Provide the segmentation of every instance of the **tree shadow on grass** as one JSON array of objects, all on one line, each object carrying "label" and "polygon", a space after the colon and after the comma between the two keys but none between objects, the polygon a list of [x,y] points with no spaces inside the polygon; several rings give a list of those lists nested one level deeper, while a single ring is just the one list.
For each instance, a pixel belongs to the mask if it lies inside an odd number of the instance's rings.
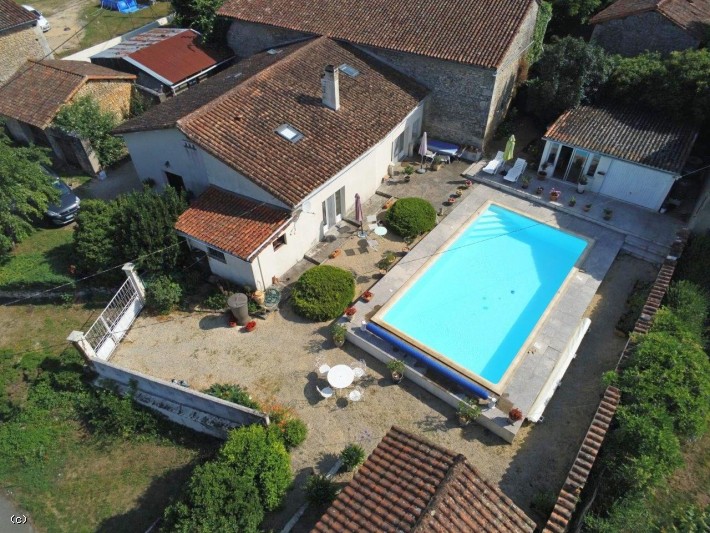
[{"label": "tree shadow on grass", "polygon": [[136,506],[126,512],[103,520],[98,526],[96,531],[102,533],[122,533],[126,531],[145,531],[158,519],[163,515],[164,510],[174,498],[178,497],[184,484],[189,478],[193,470],[201,461],[196,460],[179,468],[169,471],[154,479],[147,489],[139,498]]}]

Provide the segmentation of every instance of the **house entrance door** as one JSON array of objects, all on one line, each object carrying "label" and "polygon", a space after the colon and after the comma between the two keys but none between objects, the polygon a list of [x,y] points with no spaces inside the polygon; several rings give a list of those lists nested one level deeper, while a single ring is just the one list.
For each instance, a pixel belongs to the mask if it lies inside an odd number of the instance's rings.
[{"label": "house entrance door", "polygon": [[560,179],[564,179],[565,175],[566,175],[570,160],[572,155],[573,149],[568,146],[562,146],[554,169],[553,177]]},{"label": "house entrance door", "polygon": [[323,220],[323,232],[326,232],[342,220],[344,192],[344,187],[343,187],[330,196],[324,201],[322,202]]}]

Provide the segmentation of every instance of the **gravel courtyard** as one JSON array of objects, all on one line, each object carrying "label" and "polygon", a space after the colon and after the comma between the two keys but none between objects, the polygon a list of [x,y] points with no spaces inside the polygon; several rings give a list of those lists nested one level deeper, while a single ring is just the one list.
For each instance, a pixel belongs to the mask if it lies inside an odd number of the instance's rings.
[{"label": "gravel courtyard", "polygon": [[[649,264],[622,254],[615,261],[587,313],[593,323],[560,388],[546,409],[544,424],[525,426],[512,446],[477,425],[462,430],[456,425],[453,409],[406,380],[400,385],[391,384],[388,372],[381,363],[350,344],[341,349],[335,347],[330,339],[328,323],[311,323],[295,315],[288,302],[282,302],[280,311],[259,322],[255,331],[247,334],[239,328],[229,328],[224,313],[175,313],[167,317],[140,316],[112,359],[111,363],[165,379],[184,379],[193,389],[202,390],[214,383],[234,383],[245,387],[261,402],[274,402],[291,407],[308,425],[308,439],[292,453],[292,462],[297,481],[284,509],[269,520],[268,526],[279,529],[304,501],[300,485],[311,469],[324,472],[331,467],[342,448],[351,442],[359,442],[369,453],[393,424],[423,435],[435,442],[464,454],[491,481],[499,483],[507,495],[534,518],[540,520],[531,510],[532,499],[540,492],[558,492],[594,413],[602,388],[600,378],[603,371],[613,368],[625,342],[613,329],[623,310],[625,300],[637,279],[653,279],[656,270]],[[368,367],[367,376],[358,384],[366,390],[361,403],[349,404],[345,398],[322,400],[315,388],[319,381],[315,371],[317,357],[331,365],[364,359]]]}]

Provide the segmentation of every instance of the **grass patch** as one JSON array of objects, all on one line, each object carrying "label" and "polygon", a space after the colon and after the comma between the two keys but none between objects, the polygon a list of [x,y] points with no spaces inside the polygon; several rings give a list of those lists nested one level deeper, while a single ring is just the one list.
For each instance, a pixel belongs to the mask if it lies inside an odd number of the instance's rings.
[{"label": "grass patch", "polygon": [[71,261],[73,229],[70,225],[59,228],[47,228],[39,229],[16,247],[9,259],[0,264],[0,290],[37,289],[45,288],[71,282],[72,278],[69,274],[69,266]]},{"label": "grass patch", "polygon": [[153,5],[134,13],[123,14],[116,11],[106,10],[97,11],[97,6],[93,4],[86,6],[81,14],[84,24],[89,23],[84,32],[79,48],[84,49],[143,26],[172,12],[172,5],[168,2],[158,2]]}]

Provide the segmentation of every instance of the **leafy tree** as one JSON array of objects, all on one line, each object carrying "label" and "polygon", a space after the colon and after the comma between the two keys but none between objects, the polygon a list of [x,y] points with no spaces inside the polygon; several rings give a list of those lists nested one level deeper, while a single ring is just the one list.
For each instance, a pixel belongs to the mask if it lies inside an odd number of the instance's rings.
[{"label": "leafy tree", "polygon": [[167,187],[161,194],[146,188],[142,191],[130,193],[110,202],[96,201],[87,201],[82,204],[82,210],[77,218],[77,225],[74,235],[74,246],[77,265],[82,273],[90,273],[113,267],[118,264],[143,257],[135,263],[149,273],[159,274],[176,267],[180,254],[179,239],[173,227],[178,217],[187,207],[185,200],[172,187]]},{"label": "leafy tree", "polygon": [[259,498],[266,510],[270,511],[278,507],[293,479],[289,456],[278,432],[256,424],[236,429],[230,432],[228,439],[220,451],[219,459],[245,475],[247,479],[253,480],[259,492]]},{"label": "leafy tree", "polygon": [[200,32],[205,40],[212,43],[223,42],[226,38],[226,32],[229,25],[229,21],[223,19],[216,14],[218,10],[224,2],[224,0],[171,0],[175,13],[174,23],[179,27],[189,27]]},{"label": "leafy tree", "polygon": [[605,54],[603,49],[578,38],[567,37],[546,46],[540,60],[532,67],[533,78],[528,81],[528,96],[527,103],[528,111],[546,123],[556,118],[564,111],[580,104],[592,101],[601,87],[605,84],[612,71],[614,60]]},{"label": "leafy tree", "polygon": [[710,119],[710,50],[706,49],[694,50],[690,49],[671,53],[667,58],[658,53],[648,52],[634,57],[618,59],[609,80],[608,89],[610,97],[624,103],[643,106],[651,110],[676,118],[680,117],[700,124]]},{"label": "leafy tree", "polygon": [[102,166],[109,166],[117,161],[125,155],[126,149],[122,139],[112,135],[112,131],[119,123],[119,117],[109,111],[102,111],[96,99],[90,96],[84,96],[61,108],[54,120],[54,125],[67,133],[76,135],[91,142],[91,146],[96,153]]},{"label": "leafy tree", "polygon": [[50,204],[58,200],[59,194],[53,185],[54,179],[41,170],[40,164],[50,165],[46,150],[32,146],[26,147],[14,147],[5,133],[0,130],[0,259],[5,258],[15,244],[33,232],[31,222],[42,217]]},{"label": "leafy tree", "polygon": [[703,289],[706,293],[710,294],[710,271],[707,267],[710,262],[710,232],[692,234],[679,260],[676,274],[679,278],[693,282]]},{"label": "leafy tree", "polygon": [[257,533],[265,512],[259,498],[259,491],[249,475],[241,472],[233,466],[221,461],[214,461],[196,467],[188,483],[182,500],[168,507],[164,514],[165,521],[161,530],[182,533],[210,533],[224,531],[237,531],[241,533]]},{"label": "leafy tree", "polygon": [[533,42],[528,52],[528,61],[532,63],[536,62],[542,54],[543,48],[543,42],[547,27],[552,17],[552,4],[543,0],[540,4],[533,35]]}]

